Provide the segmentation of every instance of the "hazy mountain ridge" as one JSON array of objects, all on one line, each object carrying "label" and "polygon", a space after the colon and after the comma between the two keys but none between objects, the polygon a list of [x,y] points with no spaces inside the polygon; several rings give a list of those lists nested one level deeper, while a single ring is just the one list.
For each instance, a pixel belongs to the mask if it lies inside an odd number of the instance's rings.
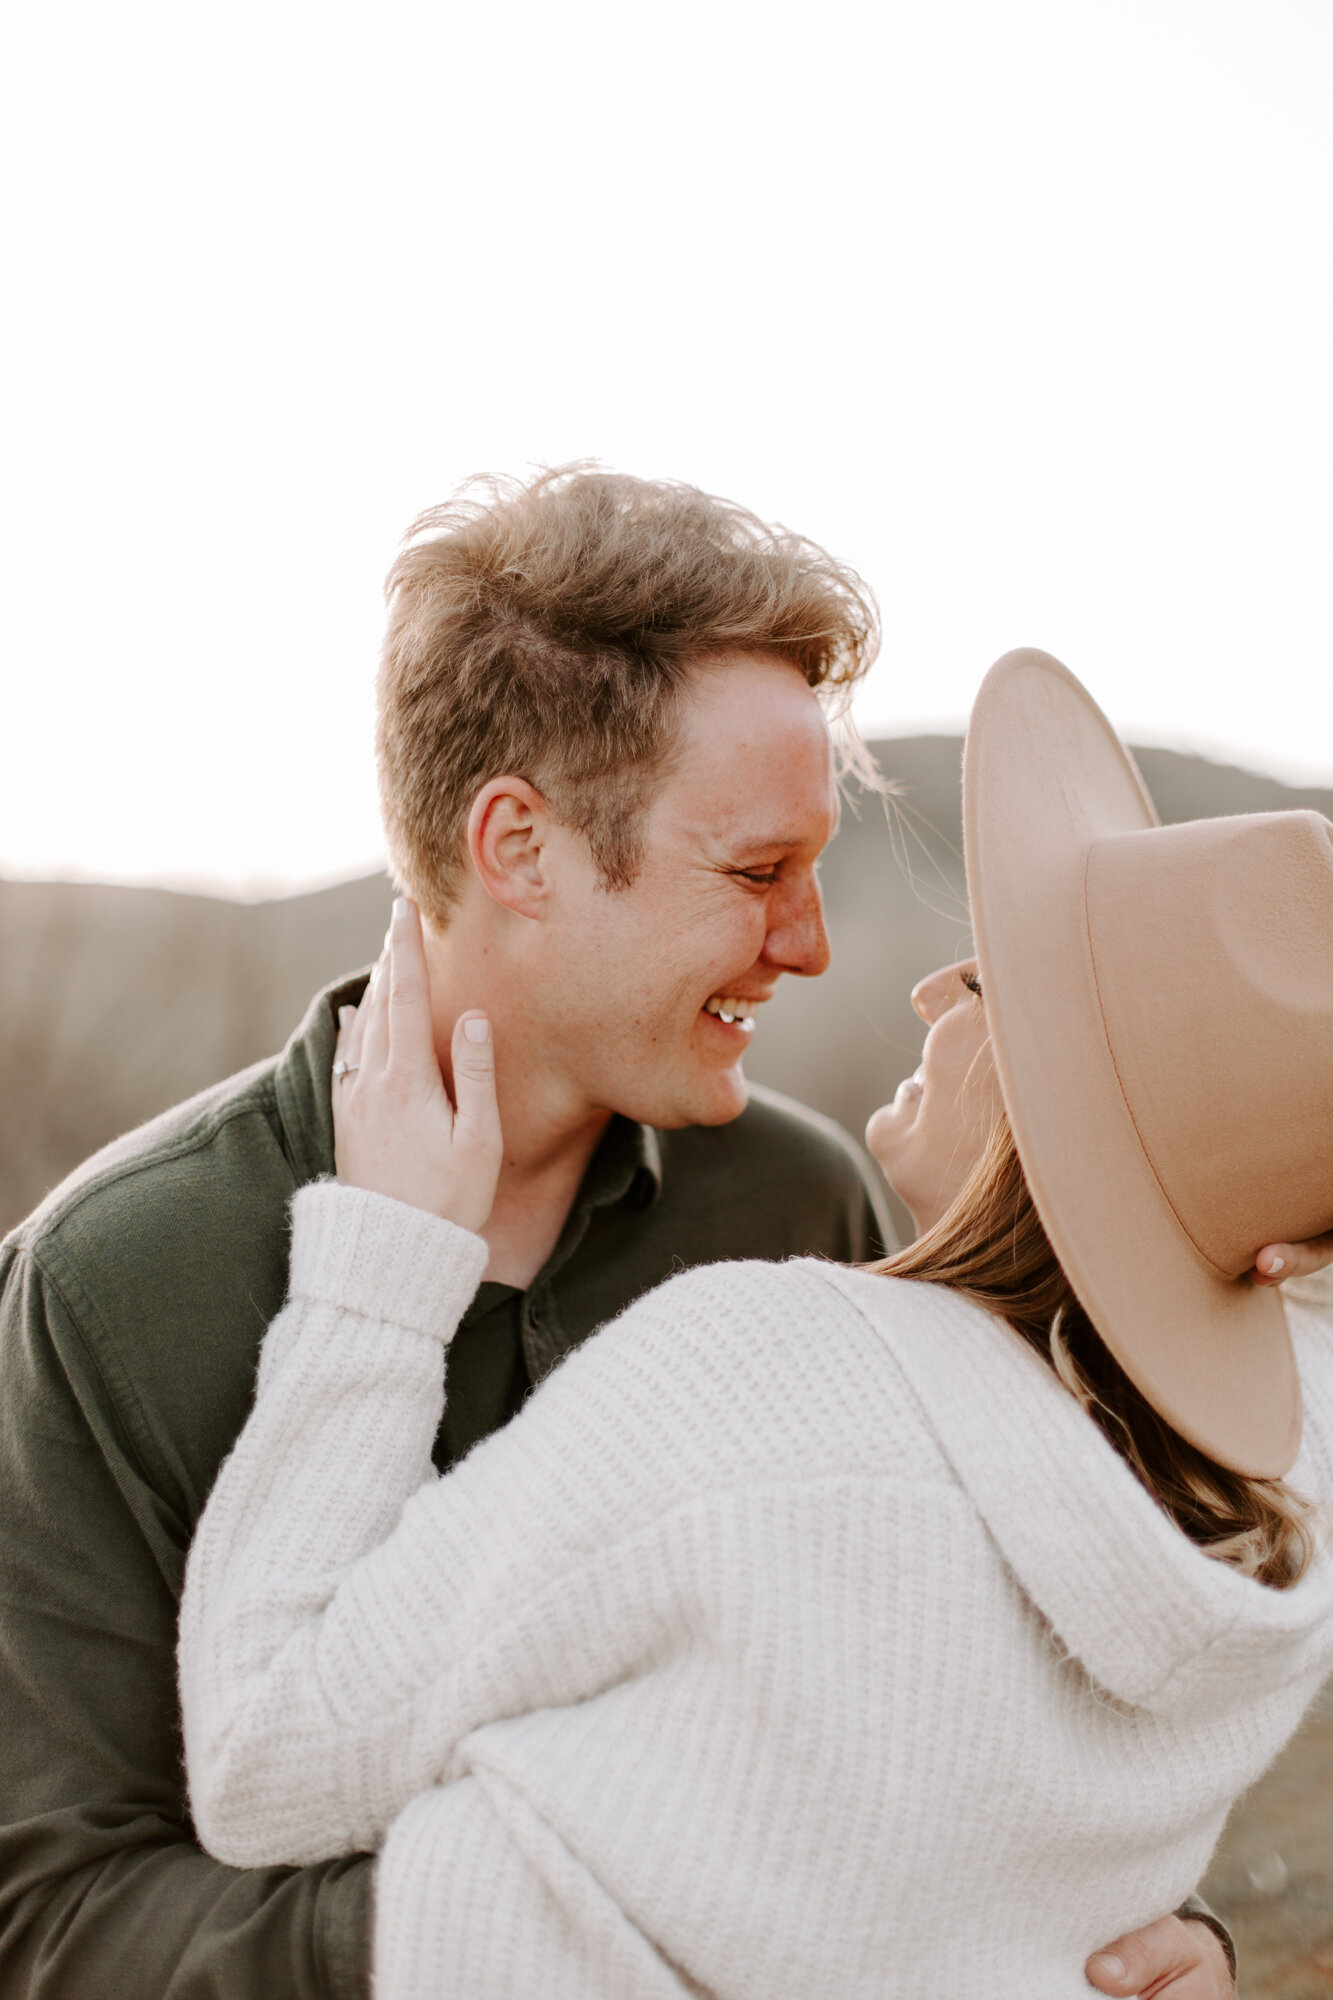
[{"label": "hazy mountain ridge", "polygon": [[[0,1057],[7,1086],[0,1098],[0,1230],[9,1228],[88,1153],[180,1099],[282,1047],[318,987],[377,955],[392,894],[386,877],[373,876],[310,894],[251,904],[169,891],[104,885],[0,881]],[[751,1074],[834,1115],[854,1132],[917,1060],[922,1031],[906,997],[915,978],[968,949],[962,883],[958,736],[893,738],[874,747],[898,794],[888,807],[863,792],[851,801],[821,870],[834,956],[830,972],[817,982],[785,979],[762,1018],[747,1065]],[[1298,790],[1259,774],[1167,750],[1143,749],[1138,760],[1164,820],[1309,805],[1333,817],[1333,791]]]}]

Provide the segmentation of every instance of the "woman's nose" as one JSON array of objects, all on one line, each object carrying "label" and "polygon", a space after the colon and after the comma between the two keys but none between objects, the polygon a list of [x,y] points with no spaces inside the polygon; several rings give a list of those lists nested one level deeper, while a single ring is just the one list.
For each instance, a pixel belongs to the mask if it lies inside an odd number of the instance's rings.
[{"label": "woman's nose", "polygon": [[911,1004],[918,1016],[928,1025],[933,1023],[936,1010],[934,1004],[939,977],[939,973],[933,973],[916,984],[911,993]]},{"label": "woman's nose", "polygon": [[911,992],[911,1003],[916,1014],[930,1026],[959,996],[960,974],[974,966],[975,960],[966,960],[937,969],[918,982]]}]

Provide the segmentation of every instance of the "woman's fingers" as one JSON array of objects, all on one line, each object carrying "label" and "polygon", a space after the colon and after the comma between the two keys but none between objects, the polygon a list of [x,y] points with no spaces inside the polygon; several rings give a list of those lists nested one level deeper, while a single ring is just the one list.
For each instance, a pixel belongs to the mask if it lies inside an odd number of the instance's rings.
[{"label": "woman's fingers", "polygon": [[362,1075],[381,1074],[387,1065],[389,1054],[388,991],[391,931],[388,932],[365,993],[358,1009],[359,1044],[356,1057]]},{"label": "woman's fingers", "polygon": [[483,1186],[487,1214],[492,1203],[502,1155],[502,1140],[495,1079],[494,1047],[488,1017],[477,1010],[460,1015],[454,1029],[451,1051],[455,1109],[453,1141],[460,1158],[466,1156]]},{"label": "woman's fingers", "polygon": [[1261,1286],[1278,1284],[1294,1277],[1307,1277],[1333,1263],[1333,1231],[1301,1243],[1278,1243],[1266,1245],[1258,1252],[1252,1277],[1255,1284]]},{"label": "woman's fingers", "polygon": [[455,1109],[445,1088],[435,1050],[428,971],[419,916],[413,903],[397,901],[385,950],[359,1009],[340,1010],[338,1056],[354,1073],[341,1072],[333,1095],[336,1169],[340,1181],[419,1207],[476,1232],[484,1228],[493,1204],[502,1156],[493,1046],[488,1016],[475,1010],[458,1017],[451,1042]]},{"label": "woman's fingers", "polygon": [[338,1017],[338,1032],[335,1057],[351,1066],[359,1066],[359,1052],[362,1044],[364,1023],[361,1009],[349,1004],[340,1007]]},{"label": "woman's fingers", "polygon": [[418,906],[403,896],[394,901],[390,930],[390,946],[387,978],[389,1062],[395,1072],[442,1087],[435,1055],[428,974]]},{"label": "woman's fingers", "polygon": [[449,1213],[451,1219],[479,1231],[489,1216],[494,1201],[503,1150],[495,1080],[494,1046],[488,1017],[479,1011],[468,1011],[456,1021],[451,1046],[454,1105],[451,1166],[455,1189]]},{"label": "woman's fingers", "polygon": [[365,1016],[363,995],[362,1004],[350,1010],[352,1016],[348,1030],[348,1043],[345,1053],[348,1063],[359,1063],[364,1039]]},{"label": "woman's fingers", "polygon": [[359,1006],[345,1005],[339,1008],[336,1058],[348,1064],[350,1069],[360,1069],[366,1026],[371,1010],[369,1003],[378,973],[383,961],[383,954],[371,974]]}]

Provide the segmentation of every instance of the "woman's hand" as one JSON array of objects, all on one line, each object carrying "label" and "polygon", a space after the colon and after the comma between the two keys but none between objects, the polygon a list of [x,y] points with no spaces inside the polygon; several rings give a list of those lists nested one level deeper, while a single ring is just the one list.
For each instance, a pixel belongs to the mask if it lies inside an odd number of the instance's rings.
[{"label": "woman's hand", "polygon": [[419,915],[415,904],[400,897],[395,903],[385,948],[360,1007],[342,1009],[332,1088],[336,1170],[339,1180],[425,1210],[477,1233],[490,1217],[502,1156],[490,1022],[482,1012],[464,1012],[454,1026],[451,1054],[455,1102],[451,1104],[434,1050],[428,975]]}]

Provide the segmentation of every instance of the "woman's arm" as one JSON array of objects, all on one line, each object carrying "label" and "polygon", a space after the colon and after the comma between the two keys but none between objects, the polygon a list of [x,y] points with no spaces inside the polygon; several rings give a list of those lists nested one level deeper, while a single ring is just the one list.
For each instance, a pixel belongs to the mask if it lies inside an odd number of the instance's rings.
[{"label": "woman's arm", "polygon": [[689,1272],[648,1296],[554,1371],[518,1417],[443,1478],[422,1477],[441,1404],[442,1341],[482,1263],[483,1245],[439,1219],[374,1195],[324,1182],[297,1194],[291,1298],[274,1330],[284,1349],[207,1504],[189,1563],[181,1625],[181,1685],[189,1784],[198,1830],[210,1852],[239,1866],[312,1860],[377,1846],[399,1811],[417,1794],[462,1772],[458,1746],[478,1728],[502,1718],[579,1702],[671,1658],[690,1616],[690,1538],[699,1508],[712,1503],[696,1431],[722,1395],[715,1358],[728,1326],[750,1301],[732,1266]]},{"label": "woman's arm", "polygon": [[[453,1773],[459,1740],[490,1719],[586,1698],[668,1644],[659,1549],[681,1481],[664,1414],[691,1390],[677,1350],[682,1321],[660,1293],[636,1306],[629,1335],[592,1342],[555,1373],[512,1426],[488,1440],[444,1480],[433,1477],[429,1453],[442,1408],[443,1349],[486,1264],[479,1228],[489,1208],[499,1150],[489,1041],[454,1036],[456,1114],[445,1095],[430,1040],[424,961],[413,911],[405,928],[396,917],[391,961],[340,1047],[353,1079],[334,1082],[339,1178],[296,1195],[290,1297],[266,1338],[255,1408],[209,1499],[190,1558],[181,1621],[180,1673],[189,1785],[199,1834],[214,1854],[238,1865],[313,1859],[373,1846],[410,1798]],[[623,1620],[597,1616],[607,1600],[624,1609]]]},{"label": "woman's arm", "polygon": [[481,1239],[403,1203],[329,1182],[302,1189],[294,1199],[291,1295],[267,1336],[257,1403],[210,1496],[191,1551],[181,1612],[180,1677],[188,1778],[196,1827],[210,1852],[239,1866],[347,1852],[371,1844],[375,1831],[346,1793],[346,1725],[365,1685],[396,1653],[371,1576],[354,1574],[358,1561],[389,1538],[410,1495],[435,1483],[430,1454],[443,1403],[443,1347],[480,1279],[487,1253]]},{"label": "woman's arm", "polygon": [[344,1808],[337,1837],[329,1820],[337,1785],[314,1696],[327,1663],[314,1657],[317,1618],[356,1559],[387,1537],[408,1495],[431,1476],[430,1452],[442,1405],[442,1352],[485,1269],[486,1249],[479,1237],[493,1202],[502,1151],[489,1024],[481,1014],[467,1013],[455,1025],[452,1054],[455,1102],[449,1099],[434,1051],[428,975],[417,912],[401,898],[367,996],[340,1032],[331,1093],[340,1186],[303,1190],[296,1197],[290,1297],[263,1343],[255,1411],[216,1485],[192,1549],[182,1610],[180,1667],[189,1783],[200,1834],[217,1855],[239,1861],[242,1837],[223,1801],[241,1798],[258,1743],[306,1728],[311,1760],[285,1806],[275,1795],[273,1826],[260,1827],[247,1794],[244,1841],[274,1852],[338,1852],[359,1844]]}]

